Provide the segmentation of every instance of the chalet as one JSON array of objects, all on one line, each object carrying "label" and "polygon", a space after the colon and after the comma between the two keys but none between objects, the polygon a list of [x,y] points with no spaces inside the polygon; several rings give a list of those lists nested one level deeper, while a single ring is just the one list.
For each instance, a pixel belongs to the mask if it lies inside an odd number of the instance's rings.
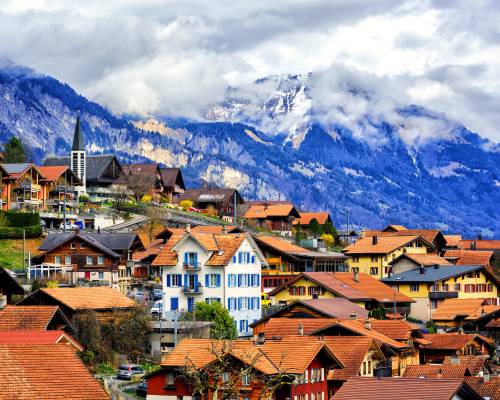
[{"label": "chalet", "polygon": [[460,243],[462,239],[462,236],[458,234],[447,234],[449,235],[444,235],[446,242],[445,250],[454,249],[458,249],[461,247]]},{"label": "chalet", "polygon": [[409,400],[420,400],[424,398],[430,398],[442,400],[482,400],[483,398],[468,384],[462,379],[450,379],[392,378],[381,378],[353,377],[346,382],[340,389],[333,398],[333,400],[398,400],[402,399]]},{"label": "chalet", "polygon": [[44,203],[44,196],[45,192],[43,188],[45,181],[45,177],[36,165],[32,163],[17,163],[13,164],[1,164],[2,192],[2,210],[40,210]]},{"label": "chalet", "polygon": [[24,296],[25,292],[24,288],[19,284],[16,278],[14,273],[9,270],[0,267],[0,309],[4,307],[7,304],[12,304],[13,300],[12,299],[13,296]]},{"label": "chalet", "polygon": [[293,226],[299,227],[307,231],[310,229],[314,219],[320,228],[324,227],[326,224],[330,224],[333,226],[332,220],[329,212],[299,212],[300,215],[301,216],[293,221]]},{"label": "chalet", "polygon": [[262,272],[262,283],[263,291],[267,293],[277,287],[281,286],[298,274],[302,272],[340,272],[347,271],[347,257],[341,253],[312,251],[298,246],[283,238],[269,235],[257,235],[253,237],[266,258],[268,265]]},{"label": "chalet", "polygon": [[427,321],[432,319],[433,314],[440,304],[447,298],[481,298],[491,304],[498,304],[498,280],[491,271],[483,266],[464,266],[446,265],[442,266],[437,265],[427,268],[421,267],[396,274],[381,280],[400,292],[413,298],[416,302],[412,307],[411,316],[422,321]]},{"label": "chalet", "polygon": [[69,166],[40,166],[38,168],[45,177],[42,182],[43,197],[44,201],[40,216],[45,222],[47,226],[56,227],[63,221],[63,215],[66,208],[66,217],[70,220],[76,220],[78,212],[78,187],[82,185],[80,180]]},{"label": "chalet", "polygon": [[183,195],[186,189],[183,177],[180,168],[174,168],[160,167],[160,179],[162,187],[162,196],[166,197],[171,204],[176,199]]},{"label": "chalet", "polygon": [[373,236],[362,238],[342,250],[350,258],[348,262],[350,270],[372,275],[372,276],[380,279],[387,276],[392,272],[390,262],[394,260],[404,253],[421,254],[425,254],[433,251],[434,247],[432,244],[422,237],[417,235],[387,236]]},{"label": "chalet", "polygon": [[390,225],[381,231],[372,230],[368,230],[364,232],[364,237],[371,237],[376,236],[380,237],[387,236],[420,236],[428,242],[432,244],[434,250],[437,254],[441,254],[442,250],[446,247],[446,240],[443,234],[440,230],[436,229],[408,229],[402,226],[398,225]]},{"label": "chalet", "polygon": [[[342,363],[337,359],[325,342],[315,338],[291,337],[276,341],[270,340],[221,342],[199,339],[185,339],[163,359],[160,370],[148,376],[148,397],[156,399],[170,399],[174,397],[194,395],[195,387],[185,378],[186,372],[196,370],[205,371],[214,381],[211,386],[220,380],[220,387],[224,386],[226,391],[231,390],[230,397],[258,400],[262,393],[268,393],[273,381],[288,380],[289,384],[283,384],[274,394],[273,399],[278,400],[297,398],[306,398],[323,399],[328,389],[327,375],[330,370],[343,367]],[[206,389],[202,393],[211,397],[213,389]]]},{"label": "chalet", "polygon": [[276,204],[266,202],[262,204],[251,204],[244,216],[245,219],[254,223],[271,231],[275,231],[290,236],[292,231],[292,223],[296,218],[300,218],[300,214],[291,203],[280,203]]},{"label": "chalet", "polygon": [[491,305],[481,298],[447,298],[442,302],[434,312],[432,318],[437,326],[449,328],[461,328],[467,331],[477,332],[486,330],[485,326],[490,321],[500,317],[500,305]]},{"label": "chalet", "polygon": [[430,343],[421,346],[420,351],[421,363],[443,363],[446,357],[452,357],[469,355],[480,356],[488,356],[494,351],[496,346],[494,342],[490,339],[478,334],[452,333],[443,333],[441,334],[424,334],[424,338]]},{"label": "chalet", "polygon": [[295,277],[283,286],[275,289],[269,293],[272,304],[285,305],[296,300],[316,298],[331,298],[342,297],[347,299],[354,303],[363,307],[368,310],[372,310],[381,307],[387,310],[387,312],[396,312],[402,315],[407,315],[410,311],[410,304],[414,302],[413,299],[395,290],[369,275],[364,274],[341,272],[336,273],[320,272],[313,272],[311,273],[303,273]]},{"label": "chalet", "polygon": [[[314,323],[316,328],[319,318],[320,324],[326,321],[331,322],[330,318],[347,319],[352,317],[357,318],[368,318],[368,311],[361,307],[344,298],[337,298],[312,299],[302,300],[298,300],[278,309],[274,312],[266,315],[262,318],[251,325],[252,326],[254,335],[265,330],[270,320],[275,320],[278,325],[281,318],[294,318],[303,319],[307,322]],[[289,334],[296,334],[296,329],[294,332]],[[286,327],[280,326],[281,329]]]},{"label": "chalet", "polygon": [[440,265],[444,266],[448,265],[452,265],[449,261],[442,257],[434,253],[418,254],[420,253],[404,253],[389,263],[392,268],[392,274],[396,274],[407,271],[422,267],[433,267],[436,265]]},{"label": "chalet", "polygon": [[0,373],[3,377],[0,381],[0,392],[5,399],[21,399],[32,400],[49,399],[100,400],[109,399],[109,397],[98,382],[92,376],[73,349],[65,344],[0,344]]},{"label": "chalet", "polygon": [[42,253],[33,259],[29,267],[29,279],[57,276],[67,279],[69,283],[105,286],[109,286],[125,294],[130,289],[132,270],[132,254],[136,251],[144,250],[141,240],[136,233],[107,233],[103,232],[93,233],[82,233],[76,231],[69,233],[50,233],[39,248]]},{"label": "chalet", "polygon": [[0,311],[0,331],[12,331],[27,330],[34,331],[57,330],[61,330],[72,335],[75,333],[73,327],[58,306],[23,306],[18,305],[14,306],[7,306]]},{"label": "chalet", "polygon": [[443,257],[451,263],[455,265],[480,265],[491,268],[493,266],[494,258],[494,251],[476,250],[465,250],[461,249],[459,250],[446,250]]},{"label": "chalet", "polygon": [[78,343],[75,338],[63,331],[57,330],[46,330],[42,331],[36,330],[18,330],[16,331],[0,331],[0,345],[12,344],[35,345],[39,345],[62,344],[68,346],[76,352],[80,352],[84,349],[81,344]]},{"label": "chalet", "polygon": [[179,203],[184,200],[191,200],[193,203],[193,207],[202,210],[213,210],[221,217],[225,220],[230,222],[234,222],[234,215],[237,214],[238,206],[242,205],[244,201],[238,190],[231,188],[216,188],[208,187],[206,188],[185,190],[181,195],[174,199],[175,202]]}]

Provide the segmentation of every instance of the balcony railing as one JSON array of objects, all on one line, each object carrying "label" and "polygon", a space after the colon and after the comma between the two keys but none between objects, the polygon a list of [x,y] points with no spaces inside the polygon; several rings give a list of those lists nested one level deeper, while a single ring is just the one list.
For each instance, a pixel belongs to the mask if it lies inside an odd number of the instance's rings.
[{"label": "balcony railing", "polygon": [[200,269],[200,263],[198,262],[189,262],[183,264],[183,268],[188,271],[199,271]]},{"label": "balcony railing", "polygon": [[187,294],[199,294],[203,293],[203,289],[202,285],[198,283],[197,285],[190,285],[184,286],[184,293]]},{"label": "balcony railing", "polygon": [[392,375],[392,366],[390,365],[386,365],[384,366],[378,366],[373,369],[373,376],[376,377],[391,377]]},{"label": "balcony railing", "polygon": [[[402,315],[406,315],[410,314],[410,306],[397,306],[396,308],[396,312]],[[394,313],[394,307],[385,307],[384,309],[385,313]]]},{"label": "balcony railing", "polygon": [[428,295],[429,299],[433,300],[451,298],[458,298],[458,292],[456,291],[430,291]]}]

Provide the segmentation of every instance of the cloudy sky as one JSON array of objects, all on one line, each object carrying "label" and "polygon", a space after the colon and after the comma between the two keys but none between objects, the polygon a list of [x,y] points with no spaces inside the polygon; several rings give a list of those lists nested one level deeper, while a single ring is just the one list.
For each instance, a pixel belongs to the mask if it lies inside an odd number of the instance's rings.
[{"label": "cloudy sky", "polygon": [[270,74],[315,72],[326,86],[341,73],[350,79],[358,79],[399,104],[420,104],[445,113],[457,121],[495,141],[500,140],[500,7],[496,1],[466,0],[273,0],[182,0],[172,1],[150,0],[88,0],[77,2],[70,0],[0,0],[0,57],[34,68],[68,83],[87,97],[102,103],[114,111],[142,114],[176,114],[193,115],[205,106],[220,99],[227,84],[240,85]]}]

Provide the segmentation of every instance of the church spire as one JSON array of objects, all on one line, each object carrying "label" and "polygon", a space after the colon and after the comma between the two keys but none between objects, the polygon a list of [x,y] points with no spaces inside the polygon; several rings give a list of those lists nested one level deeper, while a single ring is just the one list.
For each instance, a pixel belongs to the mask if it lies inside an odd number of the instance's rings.
[{"label": "church spire", "polygon": [[83,134],[81,130],[80,117],[80,113],[78,112],[77,118],[74,135],[73,143],[72,147],[72,151],[85,151],[85,147],[84,138]]}]

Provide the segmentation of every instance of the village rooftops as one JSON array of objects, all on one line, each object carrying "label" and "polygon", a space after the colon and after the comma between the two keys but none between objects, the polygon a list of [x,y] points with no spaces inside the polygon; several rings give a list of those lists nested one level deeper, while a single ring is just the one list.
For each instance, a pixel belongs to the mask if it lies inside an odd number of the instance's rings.
[{"label": "village rooftops", "polygon": [[353,377],[346,381],[333,397],[333,400],[412,400],[419,400],[429,398],[433,400],[452,400],[457,398],[471,400],[482,400],[483,398],[478,394],[466,383],[461,379],[432,379],[410,378],[383,378]]},{"label": "village rooftops", "polygon": [[0,344],[0,374],[2,378],[0,382],[0,397],[4,399],[45,400],[91,400],[110,399],[98,382],[94,379],[72,348],[63,344]]},{"label": "village rooftops", "polygon": [[462,378],[466,376],[471,376],[471,373],[466,365],[455,365],[449,364],[445,365],[427,364],[421,365],[407,365],[405,370],[403,374],[403,378],[431,378],[458,379]]},{"label": "village rooftops", "polygon": [[431,248],[435,247],[432,244],[420,236],[416,235],[409,235],[393,236],[389,235],[387,236],[382,236],[364,237],[359,239],[354,243],[344,248],[344,252],[348,255],[365,254],[387,254],[404,247],[413,241],[417,240]]},{"label": "village rooftops", "polygon": [[18,330],[16,331],[0,331],[0,345],[5,344],[29,344],[38,345],[56,344],[58,343],[71,345],[76,351],[83,351],[83,347],[72,337],[68,334],[60,330]]},{"label": "village rooftops", "polygon": [[20,304],[25,304],[36,300],[31,298],[37,298],[39,293],[41,293],[54,301],[63,305],[73,311],[82,310],[106,310],[120,308],[137,308],[137,302],[121,294],[115,290],[109,287],[72,287],[70,288],[41,288],[22,300]]},{"label": "village rooftops", "polygon": [[286,203],[284,204],[274,204],[252,205],[250,207],[245,214],[243,218],[250,219],[266,219],[272,217],[286,217],[291,216],[296,218],[300,218],[300,214],[291,203]]},{"label": "village rooftops", "polygon": [[34,330],[41,331],[49,329],[52,327],[67,327],[72,329],[70,324],[59,309],[58,306],[17,306],[9,306],[9,305],[0,310],[0,331]]},{"label": "village rooftops", "polygon": [[487,356],[465,355],[461,355],[459,356],[446,356],[443,362],[443,365],[462,365],[466,366],[473,376],[477,376],[484,369],[491,372],[491,369],[488,364],[488,360]]},{"label": "village rooftops", "polygon": [[471,342],[476,339],[493,349],[495,347],[495,343],[490,339],[478,334],[445,333],[441,334],[424,334],[424,338],[430,342],[429,344],[425,345],[425,349],[438,350],[457,350],[461,349]]},{"label": "village rooftops", "polygon": [[462,250],[447,250],[443,257],[451,262],[456,265],[480,265],[489,266],[494,255],[494,251],[485,251],[477,250],[479,251],[469,250]]},{"label": "village rooftops", "polygon": [[460,247],[464,249],[486,250],[499,251],[500,249],[500,240],[489,240],[480,239],[476,240],[461,240],[460,243]]},{"label": "village rooftops", "polygon": [[[86,180],[91,183],[98,182],[110,183],[115,181],[115,179],[108,178],[104,176],[107,167],[111,165],[113,162],[117,165],[119,170],[121,171],[121,166],[116,156],[107,154],[101,155],[87,155],[86,172]],[[67,166],[71,167],[71,159],[68,155],[63,157],[50,157],[46,159],[43,164],[45,166]]]},{"label": "village rooftops", "polygon": [[175,199],[176,202],[179,202],[183,200],[190,200],[194,202],[199,204],[206,203],[221,203],[226,202],[232,204],[236,195],[237,203],[243,203],[243,199],[240,194],[236,189],[230,188],[201,188],[199,189],[189,189],[184,192],[181,196]]},{"label": "village rooftops", "polygon": [[485,304],[485,299],[470,299],[448,298],[443,301],[434,312],[432,318],[435,322],[442,321],[469,320],[476,320],[490,314],[500,312],[500,306]]},{"label": "village rooftops", "polygon": [[313,219],[317,221],[319,225],[323,225],[330,221],[331,224],[331,220],[329,212],[299,212],[300,216],[300,218],[296,219],[293,221],[293,225],[302,225],[306,226],[310,225]]},{"label": "village rooftops", "polygon": [[73,172],[69,166],[41,166],[37,169],[45,176],[44,181],[49,182],[53,182],[57,180],[62,174],[68,173],[71,175],[74,185],[80,185],[82,184],[80,180],[77,175]]},{"label": "village rooftops", "polygon": [[444,242],[445,240],[443,235],[440,230],[436,229],[401,229],[394,231],[374,231],[368,230],[364,232],[366,238],[367,237],[378,236],[382,237],[389,236],[420,236],[430,243],[434,243],[438,236]]},{"label": "village rooftops", "polygon": [[471,387],[485,399],[496,400],[500,399],[500,377],[496,376],[480,377],[473,376],[469,377],[465,377],[465,382]]},{"label": "village rooftops", "polygon": [[395,259],[388,263],[391,264],[395,264],[398,260],[406,258],[412,261],[416,264],[426,267],[437,265],[443,265],[441,266],[449,265],[453,265],[449,261],[442,257],[434,253],[428,253],[424,254],[416,253],[403,253]]},{"label": "village rooftops", "polygon": [[474,265],[464,266],[445,265],[443,266],[438,266],[423,269],[417,268],[381,279],[383,282],[390,283],[429,283],[443,280],[458,276],[465,275],[477,271],[483,271],[494,283],[498,282],[493,273],[483,266]]},{"label": "village rooftops", "polygon": [[16,180],[20,178],[28,171],[32,168],[36,170],[40,175],[41,179],[45,178],[45,177],[34,163],[10,163],[6,164],[1,164],[2,167],[9,176],[7,178]]}]

